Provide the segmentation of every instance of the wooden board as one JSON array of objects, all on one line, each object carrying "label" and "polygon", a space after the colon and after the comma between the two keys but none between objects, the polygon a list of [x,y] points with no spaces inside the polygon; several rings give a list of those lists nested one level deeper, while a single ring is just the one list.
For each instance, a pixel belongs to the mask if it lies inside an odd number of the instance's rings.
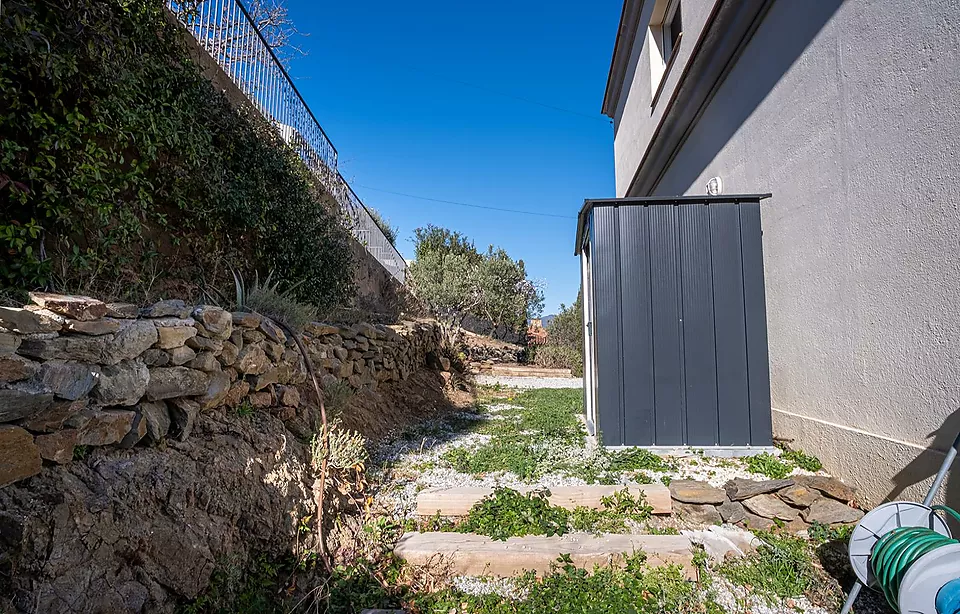
[{"label": "wooden board", "polygon": [[[597,509],[602,508],[601,499],[627,487],[634,496],[642,492],[647,503],[653,507],[653,514],[668,515],[672,512],[672,502],[669,489],[661,484],[633,484],[628,487],[624,485],[589,485],[570,487],[558,487],[549,489],[551,493],[549,499],[552,504],[571,510],[579,506]],[[479,487],[452,488],[428,489],[420,492],[417,497],[417,513],[421,516],[433,516],[439,512],[441,516],[465,516],[472,506],[493,492],[493,488]],[[531,488],[519,488],[519,492],[528,492]]]},{"label": "wooden board", "polygon": [[693,546],[686,536],[658,535],[614,535],[570,534],[558,537],[528,536],[511,538],[505,541],[496,541],[488,537],[470,534],[432,532],[428,533],[406,533],[395,547],[395,554],[412,565],[433,567],[457,575],[511,577],[530,570],[540,575],[549,572],[552,564],[563,554],[568,554],[575,565],[586,569],[621,564],[625,555],[642,550],[647,556],[647,564],[654,566],[669,565],[680,565],[687,579],[696,580],[699,572],[693,562]]}]

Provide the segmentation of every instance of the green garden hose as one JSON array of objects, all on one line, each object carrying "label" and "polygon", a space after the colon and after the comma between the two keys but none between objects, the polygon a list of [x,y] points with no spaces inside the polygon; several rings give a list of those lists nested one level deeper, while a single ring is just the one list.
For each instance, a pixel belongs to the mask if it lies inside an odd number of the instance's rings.
[{"label": "green garden hose", "polygon": [[[931,529],[923,527],[901,527],[884,534],[874,546],[870,560],[877,583],[891,607],[899,613],[899,596],[901,583],[910,567],[924,555],[944,546],[960,543],[960,540],[948,538]],[[931,509],[947,513],[960,522],[960,513],[946,506],[935,506]]]}]

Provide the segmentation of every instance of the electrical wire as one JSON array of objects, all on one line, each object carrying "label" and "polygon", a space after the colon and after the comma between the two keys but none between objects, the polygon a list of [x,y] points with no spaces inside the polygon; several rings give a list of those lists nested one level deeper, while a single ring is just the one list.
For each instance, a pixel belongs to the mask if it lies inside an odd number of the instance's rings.
[{"label": "electrical wire", "polygon": [[563,215],[496,207],[432,198],[376,188],[356,183],[352,184],[358,188],[399,196],[426,201],[479,209],[489,210],[526,215],[565,219],[577,219],[576,216]]},{"label": "electrical wire", "polygon": [[[960,543],[960,540],[951,539],[927,527],[899,527],[883,535],[873,548],[870,561],[879,587],[891,608],[899,612],[899,598],[901,583],[912,565],[925,555],[939,548]],[[960,512],[944,506],[934,506],[932,509],[950,514],[960,522]]]}]

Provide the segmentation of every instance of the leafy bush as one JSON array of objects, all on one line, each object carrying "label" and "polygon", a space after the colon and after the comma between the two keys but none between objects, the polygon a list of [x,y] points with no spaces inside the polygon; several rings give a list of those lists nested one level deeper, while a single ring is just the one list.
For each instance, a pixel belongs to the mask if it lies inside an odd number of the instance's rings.
[{"label": "leafy bush", "polygon": [[640,493],[635,498],[628,489],[624,488],[610,496],[601,498],[601,509],[591,509],[583,507],[577,507],[571,515],[571,525],[575,531],[580,531],[596,533],[627,533],[628,529],[626,522],[630,520],[639,523],[646,521],[651,517],[653,508],[646,503],[644,495]]},{"label": "leafy bush", "polygon": [[555,345],[548,342],[547,344],[537,347],[533,351],[533,363],[540,368],[556,369],[566,368],[571,369],[572,374],[578,377],[583,375],[583,356],[581,351],[574,347],[563,345]]},{"label": "leafy bush", "polygon": [[497,488],[492,495],[486,497],[471,508],[465,520],[458,528],[458,532],[485,535],[497,540],[505,540],[510,537],[529,535],[542,535],[547,536],[562,535],[567,532],[568,512],[563,508],[551,505],[548,500],[549,491],[535,491],[524,495],[514,490],[506,488]]},{"label": "leafy bush", "polygon": [[0,203],[0,287],[81,290],[129,300],[144,300],[171,287],[182,295],[203,287],[229,286],[228,262],[246,271],[275,269],[283,282],[298,282],[295,297],[326,310],[352,295],[350,240],[317,180],[271,125],[254,111],[234,109],[191,61],[184,30],[166,19],[164,0],[67,0],[55,3],[5,0],[0,18]]}]

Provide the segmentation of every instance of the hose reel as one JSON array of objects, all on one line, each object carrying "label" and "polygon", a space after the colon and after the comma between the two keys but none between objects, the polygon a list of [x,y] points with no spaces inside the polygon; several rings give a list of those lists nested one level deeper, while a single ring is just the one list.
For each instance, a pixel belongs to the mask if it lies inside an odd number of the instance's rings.
[{"label": "hose reel", "polygon": [[960,523],[960,512],[944,506],[932,506],[932,502],[940,488],[960,448],[960,434],[948,452],[922,503],[901,501],[883,504],[864,516],[854,529],[849,542],[849,560],[858,579],[840,613],[849,614],[863,586],[867,586],[883,593],[889,605],[900,614],[960,614],[960,540],[953,539],[944,514]]},{"label": "hose reel", "polygon": [[[856,526],[849,541],[849,555],[851,566],[861,583],[883,593],[891,607],[902,614],[960,614],[960,541],[954,540],[947,524],[938,511],[953,515],[960,522],[960,514],[948,508],[933,507],[911,502],[895,502],[882,505],[871,511]],[[952,591],[958,591],[954,609],[942,609],[950,607]]]}]

